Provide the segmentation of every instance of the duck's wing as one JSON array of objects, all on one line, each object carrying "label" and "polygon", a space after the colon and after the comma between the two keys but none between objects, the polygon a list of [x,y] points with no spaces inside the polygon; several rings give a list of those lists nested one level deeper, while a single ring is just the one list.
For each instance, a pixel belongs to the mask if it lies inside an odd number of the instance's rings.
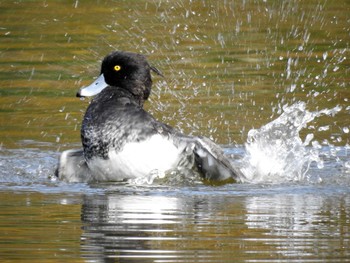
[{"label": "duck's wing", "polygon": [[54,174],[61,180],[69,182],[86,182],[91,181],[92,177],[91,173],[86,163],[83,153],[83,149],[73,149],[69,150],[63,151],[60,157],[58,166]]},{"label": "duck's wing", "polygon": [[221,147],[216,144],[209,139],[205,137],[194,137],[193,140],[195,146],[193,150],[195,157],[195,161],[199,171],[203,174],[204,178],[210,181],[231,181],[240,182],[244,181],[244,176],[242,172],[237,168],[232,165],[229,159],[225,156]]}]

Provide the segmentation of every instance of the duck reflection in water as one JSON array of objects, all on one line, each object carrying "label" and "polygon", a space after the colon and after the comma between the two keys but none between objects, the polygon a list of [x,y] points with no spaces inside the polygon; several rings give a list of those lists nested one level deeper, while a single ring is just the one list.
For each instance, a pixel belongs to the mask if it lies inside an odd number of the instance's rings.
[{"label": "duck reflection in water", "polygon": [[[225,232],[226,225],[216,224],[214,228],[211,221],[217,213],[225,209],[219,205],[213,205],[210,200],[199,197],[181,197],[160,195],[128,194],[111,193],[97,196],[85,196],[82,211],[83,233],[81,239],[81,248],[84,256],[95,262],[155,262],[160,259],[170,263],[175,259],[186,262],[202,259],[209,255],[200,253],[194,253],[194,249],[202,250],[203,242],[207,242],[206,246],[211,247],[216,257],[221,258],[221,250],[216,250],[217,245],[221,242],[214,233],[218,231]],[[217,197],[218,202],[224,201],[222,197]]]},{"label": "duck reflection in water", "polygon": [[135,262],[131,258],[144,258],[139,262],[149,262],[146,258],[152,255],[153,259],[149,261],[154,263],[154,258],[159,257],[159,252],[151,253],[156,248],[151,246],[158,238],[158,242],[167,240],[168,226],[178,223],[178,217],[170,214],[177,210],[179,205],[177,198],[169,198],[162,196],[149,197],[128,195],[127,196],[113,195],[106,195],[97,198],[93,196],[86,197],[82,209],[82,219],[84,227],[84,231],[82,237],[82,249],[87,257],[94,259],[109,258],[118,258],[118,262]]}]

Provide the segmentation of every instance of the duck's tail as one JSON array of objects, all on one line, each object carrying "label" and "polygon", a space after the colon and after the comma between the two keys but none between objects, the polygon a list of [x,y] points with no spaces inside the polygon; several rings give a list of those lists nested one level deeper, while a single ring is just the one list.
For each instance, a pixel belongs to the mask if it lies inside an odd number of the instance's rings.
[{"label": "duck's tail", "polygon": [[204,179],[208,180],[212,182],[240,182],[244,181],[245,176],[243,174],[238,168],[233,166],[228,157],[224,155],[223,150],[216,144],[209,139],[205,137],[194,137],[195,145],[194,152],[195,156],[196,164],[198,168],[203,175]]},{"label": "duck's tail", "polygon": [[67,150],[62,153],[59,160],[58,166],[54,174],[61,180],[69,182],[87,182],[91,180],[92,176],[84,157],[83,150],[81,149],[70,149],[72,150]]}]

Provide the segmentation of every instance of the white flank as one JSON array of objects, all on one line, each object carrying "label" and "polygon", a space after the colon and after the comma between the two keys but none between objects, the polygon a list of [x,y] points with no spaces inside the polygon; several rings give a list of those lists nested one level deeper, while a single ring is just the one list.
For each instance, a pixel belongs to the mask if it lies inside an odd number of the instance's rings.
[{"label": "white flank", "polygon": [[160,135],[155,135],[147,140],[140,142],[127,143],[121,152],[110,151],[108,155],[110,159],[106,160],[95,158],[89,161],[88,165],[97,180],[118,180],[138,178],[147,176],[151,174],[158,174],[159,177],[163,176],[166,171],[176,168],[181,153],[183,149],[179,149],[174,145],[172,141]]}]

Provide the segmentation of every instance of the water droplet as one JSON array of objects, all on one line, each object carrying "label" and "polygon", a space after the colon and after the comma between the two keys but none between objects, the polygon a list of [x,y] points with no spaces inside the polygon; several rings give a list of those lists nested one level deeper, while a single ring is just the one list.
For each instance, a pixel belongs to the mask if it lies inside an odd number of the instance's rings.
[{"label": "water droplet", "polygon": [[310,133],[312,134],[309,134],[307,135],[303,144],[304,145],[306,146],[310,144],[309,143],[313,140],[314,136],[314,134]]},{"label": "water droplet", "polygon": [[290,92],[294,92],[294,91],[296,88],[296,84],[292,84],[290,88]]},{"label": "water droplet", "polygon": [[350,169],[350,161],[344,163],[344,167],[345,167],[349,169]]},{"label": "water droplet", "polygon": [[330,126],[328,125],[324,126],[322,126],[318,128],[318,131],[326,131],[330,129]]},{"label": "water droplet", "polygon": [[317,163],[318,170],[319,169],[323,169],[324,167],[324,162],[321,160],[320,159]]},{"label": "water droplet", "polygon": [[328,55],[327,51],[326,53],[325,51],[323,54],[323,60],[327,60],[326,59]]}]

